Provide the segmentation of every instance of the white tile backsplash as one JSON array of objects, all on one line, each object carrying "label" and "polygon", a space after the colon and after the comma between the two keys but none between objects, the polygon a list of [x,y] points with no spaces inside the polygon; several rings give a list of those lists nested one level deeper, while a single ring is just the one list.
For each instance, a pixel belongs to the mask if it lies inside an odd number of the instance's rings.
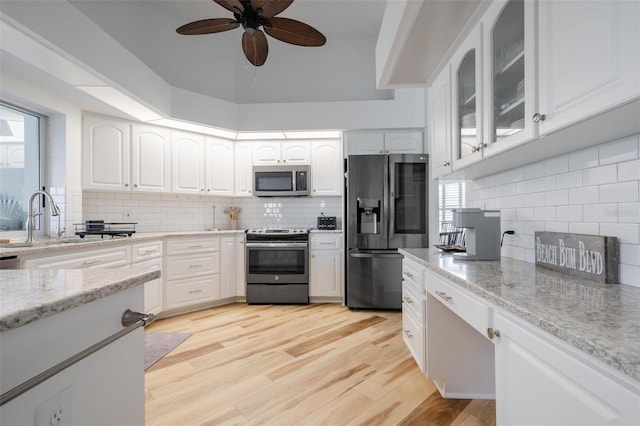
[{"label": "white tile backsplash", "polygon": [[543,230],[559,232],[614,236],[619,240],[619,278],[621,283],[640,287],[640,134],[623,139],[604,143],[598,146],[528,165],[524,167],[477,179],[467,186],[467,207],[498,206],[502,211],[502,230],[516,229],[516,236],[505,236],[502,252],[504,256],[535,262],[534,232]]},{"label": "white tile backsplash", "polygon": [[[111,222],[136,221],[138,232],[198,231],[213,228],[230,229],[230,217],[222,212],[229,206],[237,206],[242,209],[238,217],[238,226],[243,229],[261,227],[304,228],[316,228],[318,216],[323,213],[327,216],[336,216],[338,220],[338,227],[342,228],[342,203],[340,197],[266,198],[245,197],[231,198],[176,194],[159,194],[117,193],[90,191],[84,191],[82,206],[84,218],[77,220],[100,219]],[[215,205],[216,219],[214,223],[214,209]]]}]

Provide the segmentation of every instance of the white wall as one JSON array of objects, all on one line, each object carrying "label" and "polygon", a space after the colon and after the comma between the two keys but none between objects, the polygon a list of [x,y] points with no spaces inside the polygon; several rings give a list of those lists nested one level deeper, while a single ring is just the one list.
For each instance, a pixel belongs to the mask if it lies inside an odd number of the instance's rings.
[{"label": "white wall", "polygon": [[[342,207],[341,197],[267,198],[248,197],[244,198],[228,198],[178,194],[148,194],[84,191],[82,200],[83,212],[83,220],[97,219],[112,222],[132,221],[138,223],[136,232],[202,231],[213,227],[214,223],[212,206],[216,206],[216,220],[215,227],[222,229],[230,229],[229,217],[222,212],[226,207],[237,206],[242,209],[238,217],[238,226],[242,229],[261,227],[280,228],[315,228],[317,216],[323,213],[327,216],[337,216],[339,229],[341,225]],[[130,217],[126,218],[124,213],[129,213]],[[73,229],[67,234],[73,236]]]},{"label": "white wall", "polygon": [[479,179],[469,183],[467,187],[467,206],[501,210],[502,231],[510,229],[517,231],[514,236],[505,236],[502,255],[535,263],[534,231],[563,232],[615,236],[619,243],[619,281],[640,288],[640,135],[606,143],[590,148]]}]

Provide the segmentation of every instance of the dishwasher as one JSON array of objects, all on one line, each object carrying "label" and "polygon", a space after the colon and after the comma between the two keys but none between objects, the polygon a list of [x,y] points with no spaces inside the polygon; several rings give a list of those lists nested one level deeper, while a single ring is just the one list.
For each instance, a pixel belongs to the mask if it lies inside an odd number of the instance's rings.
[{"label": "dishwasher", "polygon": [[21,261],[16,257],[18,256],[0,256],[0,270],[11,269],[21,269]]}]

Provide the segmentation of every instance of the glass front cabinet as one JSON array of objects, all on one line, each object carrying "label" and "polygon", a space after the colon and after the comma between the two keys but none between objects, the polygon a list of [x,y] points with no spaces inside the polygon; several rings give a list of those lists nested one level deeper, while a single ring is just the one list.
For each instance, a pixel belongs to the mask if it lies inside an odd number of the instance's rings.
[{"label": "glass front cabinet", "polygon": [[536,5],[534,1],[520,0],[509,1],[498,1],[491,4],[481,24],[483,29],[484,67],[485,73],[483,77],[486,94],[484,98],[485,126],[482,148],[485,157],[538,137],[535,114],[536,109],[535,64],[535,19]]}]

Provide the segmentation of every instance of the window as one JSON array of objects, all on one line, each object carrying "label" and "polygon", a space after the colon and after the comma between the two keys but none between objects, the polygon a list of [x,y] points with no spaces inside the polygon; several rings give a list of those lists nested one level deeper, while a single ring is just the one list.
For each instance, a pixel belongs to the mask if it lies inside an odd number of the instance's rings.
[{"label": "window", "polygon": [[452,209],[461,208],[465,207],[465,182],[452,182],[450,183],[443,183],[439,185],[439,229],[443,229],[443,223],[452,222]]},{"label": "window", "polygon": [[[29,195],[41,188],[40,174],[41,130],[41,116],[0,102],[0,232],[17,231],[25,230],[28,209],[27,202]],[[38,212],[40,207],[34,201],[34,209]],[[40,229],[40,220],[36,220],[36,229]]]}]

